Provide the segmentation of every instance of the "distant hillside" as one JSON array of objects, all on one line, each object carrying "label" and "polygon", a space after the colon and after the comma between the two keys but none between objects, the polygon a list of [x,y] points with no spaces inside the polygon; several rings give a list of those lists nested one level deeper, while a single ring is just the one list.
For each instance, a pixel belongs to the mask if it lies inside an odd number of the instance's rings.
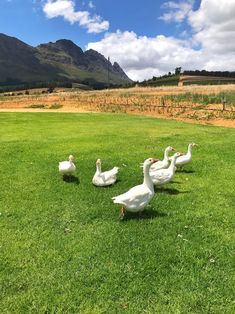
[{"label": "distant hillside", "polygon": [[201,71],[198,70],[194,71],[184,71],[183,73],[173,74],[170,73],[159,77],[153,77],[153,78],[139,83],[140,86],[150,86],[154,87],[161,86],[168,86],[179,85],[181,86],[185,84],[189,85],[194,84],[210,85],[211,84],[220,84],[235,83],[235,72],[223,71],[207,71],[203,70]]},{"label": "distant hillside", "polygon": [[153,87],[162,86],[173,86],[178,85],[179,79],[180,76],[178,75],[171,74],[169,75],[165,75],[158,77],[153,77],[152,79],[146,80],[142,82],[139,83],[139,86],[144,86],[142,87],[149,86]]},{"label": "distant hillside", "polygon": [[197,70],[186,70],[181,74],[191,76],[205,76],[216,77],[231,78],[235,78],[235,71],[215,71]]},{"label": "distant hillside", "polygon": [[84,51],[70,40],[63,39],[52,43],[42,44],[37,47],[32,47],[17,39],[0,33],[0,85],[14,85],[27,83],[54,82],[75,82],[85,84],[96,87],[105,86],[125,85],[133,83],[117,63],[111,64],[103,55],[93,50]]}]

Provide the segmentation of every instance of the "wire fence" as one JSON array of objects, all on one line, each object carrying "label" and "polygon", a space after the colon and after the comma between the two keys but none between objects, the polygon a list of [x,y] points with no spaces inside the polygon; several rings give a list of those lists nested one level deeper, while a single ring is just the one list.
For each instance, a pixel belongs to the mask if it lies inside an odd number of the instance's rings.
[{"label": "wire fence", "polygon": [[235,106],[231,105],[226,105],[225,101],[220,104],[213,104],[209,106],[204,104],[191,102],[192,101],[184,102],[176,101],[161,99],[155,99],[147,98],[142,100],[129,98],[123,98],[119,97],[115,98],[108,97],[96,98],[93,99],[88,97],[82,97],[79,101],[80,104],[91,107],[95,107],[104,108],[111,107],[119,109],[127,110],[150,111],[155,111],[159,109],[166,110],[196,110],[225,112],[225,111],[230,112],[235,112]]}]

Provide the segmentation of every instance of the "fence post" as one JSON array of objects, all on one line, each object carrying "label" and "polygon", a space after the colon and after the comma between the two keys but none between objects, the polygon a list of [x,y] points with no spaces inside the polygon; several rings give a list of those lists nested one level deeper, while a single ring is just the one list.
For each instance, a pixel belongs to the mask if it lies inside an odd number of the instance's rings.
[{"label": "fence post", "polygon": [[226,110],[225,105],[226,107],[226,97],[224,96],[225,97],[221,98],[222,107],[222,111],[225,111]]}]

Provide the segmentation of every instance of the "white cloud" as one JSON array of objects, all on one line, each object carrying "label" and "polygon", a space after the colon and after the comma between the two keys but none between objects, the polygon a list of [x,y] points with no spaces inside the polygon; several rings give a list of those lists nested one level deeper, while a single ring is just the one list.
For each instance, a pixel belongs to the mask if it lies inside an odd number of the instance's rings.
[{"label": "white cloud", "polygon": [[235,12],[235,0],[202,0],[200,8],[196,11],[190,12],[189,17],[189,23],[193,29],[195,33],[193,39],[198,43],[202,45],[203,49],[212,53],[229,54],[235,51],[235,18],[234,20]]},{"label": "white cloud", "polygon": [[174,71],[175,68],[179,66],[192,68],[192,64],[196,67],[200,64],[201,52],[193,50],[185,41],[161,35],[156,37],[150,38],[143,36],[138,37],[134,32],[122,32],[118,31],[115,33],[106,34],[104,38],[100,41],[95,43],[89,43],[87,49],[91,48],[98,51],[107,57],[110,56],[112,61],[117,61],[130,77],[135,80],[139,80],[149,78],[154,75],[160,75],[170,71]]},{"label": "white cloud", "polygon": [[179,23],[183,21],[188,15],[192,9],[193,8],[194,0],[186,0],[181,2],[171,1],[165,2],[162,7],[164,9],[170,10],[161,16],[158,18],[167,22],[175,22]]},{"label": "white cloud", "polygon": [[[117,61],[130,77],[134,80],[141,80],[167,73],[180,66],[185,70],[205,69],[208,70],[235,70],[235,18],[235,0],[202,0],[199,8],[196,11],[188,10],[188,22],[193,34],[191,39],[179,39],[172,37],[168,37],[161,35],[154,37],[139,36],[133,32],[125,31],[126,32],[117,31],[114,33],[106,33],[103,39],[97,42],[89,43],[86,49],[95,49],[107,57],[110,56],[112,61]],[[178,9],[178,2],[169,1],[167,5],[169,9]],[[187,3],[192,3],[192,1],[187,1]],[[186,34],[182,33],[182,38]]]},{"label": "white cloud", "polygon": [[77,22],[88,30],[88,33],[99,33],[108,30],[109,26],[109,22],[104,20],[99,16],[95,15],[91,17],[89,12],[87,11],[76,11],[75,8],[75,4],[73,0],[47,0],[43,7],[44,12],[48,18],[55,18],[61,16],[67,21],[71,23],[72,24]]}]

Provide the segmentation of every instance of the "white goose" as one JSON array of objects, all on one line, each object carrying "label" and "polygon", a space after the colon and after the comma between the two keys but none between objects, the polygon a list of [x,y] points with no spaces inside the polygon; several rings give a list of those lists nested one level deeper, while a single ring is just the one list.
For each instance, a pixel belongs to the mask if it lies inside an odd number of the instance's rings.
[{"label": "white goose", "polygon": [[151,165],[157,161],[159,161],[152,158],[148,158],[150,159],[146,159],[143,165],[143,169],[144,177],[143,183],[132,188],[130,190],[123,194],[116,196],[112,198],[113,202],[122,205],[121,212],[121,218],[123,218],[125,214],[126,211],[135,212],[141,212],[149,202],[150,202],[154,195],[154,186],[149,174],[149,170]]},{"label": "white goose", "polygon": [[[186,164],[190,162],[192,159],[192,148],[196,146],[198,146],[198,145],[194,143],[190,143],[188,146],[188,150],[186,154],[181,154],[183,155],[178,158],[177,158],[175,166],[177,167],[181,167]],[[172,158],[171,156],[170,160]]]},{"label": "white goose", "polygon": [[169,167],[166,169],[162,169],[150,172],[150,176],[155,186],[156,185],[161,185],[165,184],[169,182],[174,178],[175,172],[176,169],[175,164],[178,158],[184,154],[178,152],[174,154],[171,159],[171,163]]},{"label": "white goose", "polygon": [[164,169],[168,168],[170,162],[169,157],[169,153],[173,151],[175,151],[175,149],[173,147],[169,146],[165,149],[164,154],[164,159],[162,160],[160,160],[152,165],[150,169],[150,173],[151,171],[155,171],[159,169]]},{"label": "white goose", "polygon": [[92,183],[96,186],[107,186],[111,185],[115,183],[117,178],[117,174],[119,169],[118,167],[114,167],[114,168],[110,170],[105,172],[101,172],[101,161],[99,158],[96,162],[96,171],[94,176],[92,180]]},{"label": "white goose", "polygon": [[76,168],[75,164],[73,163],[74,159],[74,156],[72,155],[70,155],[68,159],[70,160],[66,161],[59,162],[59,172],[64,176],[69,176],[74,175]]}]

